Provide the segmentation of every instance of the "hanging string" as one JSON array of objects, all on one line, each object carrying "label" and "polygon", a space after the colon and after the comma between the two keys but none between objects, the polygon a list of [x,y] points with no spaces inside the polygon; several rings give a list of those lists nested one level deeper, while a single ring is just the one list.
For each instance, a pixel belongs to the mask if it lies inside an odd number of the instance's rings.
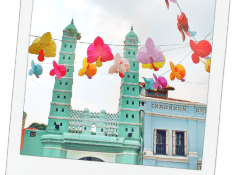
[{"label": "hanging string", "polygon": [[30,77],[28,76],[29,79],[38,85],[46,91],[51,94],[49,91],[42,86],[36,82]]},{"label": "hanging string", "polygon": [[[205,40],[213,31],[213,30],[203,39]],[[211,38],[210,40],[212,40]]]},{"label": "hanging string", "polygon": [[[132,46],[144,46],[146,45],[141,45],[127,44],[123,45],[122,43],[122,45],[116,44],[107,44],[105,45],[116,46],[129,46],[127,45]],[[186,46],[187,45],[188,46],[190,44],[169,44],[167,45],[156,45],[159,46],[173,46],[182,45]],[[75,43],[88,44],[92,44],[94,43],[84,42],[78,41],[76,42],[72,42]],[[60,39],[56,39],[52,38],[52,40],[63,41],[65,40]],[[41,38],[41,36],[31,35],[30,36],[34,37]]]}]

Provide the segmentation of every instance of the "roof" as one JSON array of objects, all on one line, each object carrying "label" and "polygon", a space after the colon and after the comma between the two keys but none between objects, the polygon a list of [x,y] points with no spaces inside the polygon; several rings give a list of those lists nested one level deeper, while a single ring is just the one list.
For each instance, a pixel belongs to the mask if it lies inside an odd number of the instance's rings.
[{"label": "roof", "polygon": [[138,37],[133,31],[133,27],[132,25],[131,30],[126,36],[126,38],[129,37],[130,38],[134,38],[138,39]]},{"label": "roof", "polygon": [[[163,88],[162,90],[175,90],[174,87],[168,86],[170,87]],[[145,84],[147,83],[143,82],[139,82],[139,86],[144,87],[145,87]]]},{"label": "roof", "polygon": [[71,24],[68,25],[64,30],[72,29],[73,31],[77,31],[77,29],[74,24],[73,20],[72,18]]},{"label": "roof", "polygon": [[39,130],[33,127],[29,127],[31,128],[26,128],[24,129],[31,130]]}]

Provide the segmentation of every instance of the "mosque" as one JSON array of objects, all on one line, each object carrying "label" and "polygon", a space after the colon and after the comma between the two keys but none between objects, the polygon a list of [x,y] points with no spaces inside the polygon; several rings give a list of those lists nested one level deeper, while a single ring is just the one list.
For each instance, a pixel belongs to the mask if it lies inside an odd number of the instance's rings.
[{"label": "mosque", "polygon": [[118,112],[114,114],[110,114],[103,110],[99,112],[90,112],[87,108],[82,111],[72,109],[71,103],[75,53],[78,32],[72,19],[71,23],[63,30],[62,43],[59,55],[59,64],[65,66],[67,70],[66,75],[60,79],[55,78],[53,93],[46,131],[29,128],[23,128],[20,154],[25,155],[72,159],[130,164],[139,165],[156,166],[189,169],[201,169],[203,145],[206,115],[206,104],[168,98],[168,91],[175,89],[172,87],[168,87],[161,90],[155,91],[146,88],[144,82],[139,82],[139,63],[136,56],[138,51],[138,37],[134,32],[132,26],[130,31],[125,38],[124,57],[130,61],[130,68],[121,81],[119,104]]}]

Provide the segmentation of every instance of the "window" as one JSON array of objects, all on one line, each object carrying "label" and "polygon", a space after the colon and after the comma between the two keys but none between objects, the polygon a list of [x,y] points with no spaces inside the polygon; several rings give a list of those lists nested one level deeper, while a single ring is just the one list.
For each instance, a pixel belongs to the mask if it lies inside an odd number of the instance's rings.
[{"label": "window", "polygon": [[202,162],[202,160],[200,158],[197,162],[197,170],[201,170]]},{"label": "window", "polygon": [[65,56],[63,56],[63,59],[65,59]]},{"label": "window", "polygon": [[70,45],[70,48],[72,48],[72,45]]},{"label": "window", "polygon": [[130,56],[130,51],[128,53]]},{"label": "window", "polygon": [[147,91],[147,96],[150,96],[155,97],[156,96],[156,92],[154,91]]},{"label": "window", "polygon": [[84,130],[86,130],[86,127],[84,127]]},{"label": "window", "polygon": [[61,85],[62,85],[62,82],[58,83]]},{"label": "window", "polygon": [[60,126],[62,126],[62,123],[60,123]]},{"label": "window", "polygon": [[130,78],[130,75],[127,75],[128,78]]},{"label": "window", "polygon": [[135,88],[132,88],[133,91],[135,91]]},{"label": "window", "polygon": [[129,104],[129,101],[126,101],[126,104]]},{"label": "window", "polygon": [[64,109],[62,109],[62,112],[64,112]]},{"label": "window", "polygon": [[128,132],[128,128],[125,128],[125,131]]},{"label": "window", "polygon": [[36,132],[30,132],[30,137],[36,137]]},{"label": "window", "polygon": [[129,91],[129,87],[127,87],[128,92]]},{"label": "window", "polygon": [[68,85],[68,82],[66,82],[65,85]]},{"label": "window", "polygon": [[133,63],[133,67],[135,67],[135,63]]},{"label": "window", "polygon": [[66,99],[66,96],[64,96],[64,99]]},{"label": "window", "polygon": [[132,105],[134,105],[134,101],[132,101]]},{"label": "window", "polygon": [[71,60],[71,57],[69,57],[68,60]]},{"label": "window", "polygon": [[155,129],[154,132],[154,154],[167,155],[169,152],[169,131],[167,130],[163,130]]},{"label": "window", "polygon": [[103,132],[103,128],[102,127],[101,132]]},{"label": "window", "polygon": [[69,72],[69,69],[67,69],[67,72]]},{"label": "window", "polygon": [[58,111],[58,108],[56,108],[56,111]]},{"label": "window", "polygon": [[135,79],[135,76],[133,76],[133,79]]},{"label": "window", "polygon": [[57,98],[60,98],[60,95],[58,95]]},{"label": "window", "polygon": [[182,131],[173,131],[173,155],[182,156],[186,156],[187,154],[187,132],[185,131],[186,132]]},{"label": "window", "polygon": [[134,131],[133,127],[131,131],[134,132]]},{"label": "window", "polygon": [[97,133],[96,132],[96,124],[92,124],[91,128],[91,132]]},{"label": "window", "polygon": [[161,97],[166,97],[166,95],[167,94],[163,93],[158,92],[158,96]]},{"label": "window", "polygon": [[135,55],[135,52],[133,52],[133,55]]},{"label": "window", "polygon": [[67,44],[65,44],[64,46],[66,49],[67,45]]},{"label": "window", "polygon": [[126,118],[128,118],[128,114],[126,114]]},{"label": "window", "polygon": [[132,113],[132,117],[134,120],[134,115]]}]

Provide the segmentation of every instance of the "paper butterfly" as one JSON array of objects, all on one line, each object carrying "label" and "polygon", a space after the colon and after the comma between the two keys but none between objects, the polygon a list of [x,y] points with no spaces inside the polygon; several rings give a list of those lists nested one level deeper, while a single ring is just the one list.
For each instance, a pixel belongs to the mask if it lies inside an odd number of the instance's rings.
[{"label": "paper butterfly", "polygon": [[155,90],[159,89],[166,88],[168,84],[167,85],[167,80],[163,77],[156,78],[158,77],[154,74],[153,75],[155,80],[154,87]]},{"label": "paper butterfly", "polygon": [[53,60],[53,65],[54,69],[51,70],[49,74],[52,76],[54,76],[56,73],[57,78],[60,79],[61,77],[66,75],[66,67],[63,65],[56,65],[58,64],[54,61]]},{"label": "paper butterfly", "polygon": [[42,71],[42,66],[38,64],[35,65],[34,61],[32,59],[31,64],[31,69],[29,71],[28,75],[32,76],[30,75],[34,74],[38,79],[40,74],[41,76],[43,69]]},{"label": "paper butterfly", "polygon": [[114,59],[114,65],[112,65],[109,69],[108,73],[112,74],[113,73],[119,73],[119,75],[122,79],[124,77],[124,73],[129,71],[130,67],[130,65],[129,61],[125,59],[121,59],[121,57],[119,53],[117,53]]},{"label": "paper butterfly", "polygon": [[157,71],[158,69],[163,67],[165,63],[165,59],[161,50],[157,45],[157,48],[154,44],[153,40],[150,38],[148,38],[146,42],[146,47],[144,47],[140,48],[137,54],[137,58],[140,63],[142,63],[142,67],[145,68],[153,69]]},{"label": "paper butterfly", "polygon": [[38,58],[39,61],[44,61],[45,57],[55,57],[56,55],[56,46],[55,42],[51,39],[51,34],[50,32],[46,32],[41,38],[36,38],[33,42],[31,46],[29,48],[29,53],[39,55]]},{"label": "paper butterfly", "polygon": [[89,46],[87,50],[87,56],[88,54],[87,61],[88,63],[92,63],[96,62],[96,66],[99,67],[103,66],[102,65],[102,62],[110,61],[114,59],[113,55],[109,46],[105,44],[104,43],[101,37],[97,37],[94,41],[94,43]]},{"label": "paper butterfly", "polygon": [[206,61],[204,61],[201,59],[200,58],[201,62],[203,62],[205,65],[205,70],[209,73],[210,73],[211,61],[211,59],[206,59]]},{"label": "paper butterfly", "polygon": [[193,32],[189,30],[188,21],[184,13],[182,11],[181,16],[177,15],[177,19],[178,21],[177,25],[178,29],[181,33],[183,42],[185,41],[185,34],[190,37],[193,36],[195,36],[197,32]]},{"label": "paper butterfly", "polygon": [[185,80],[186,79],[182,79],[185,77],[186,73],[185,69],[181,64],[177,64],[175,67],[174,65],[171,61],[170,64],[170,66],[172,71],[170,75],[170,80],[174,80],[176,76],[177,79],[182,81],[183,83]]},{"label": "paper butterfly", "polygon": [[83,62],[83,68],[79,70],[79,71],[78,75],[80,76],[87,75],[87,76],[90,80],[97,72],[97,68],[95,64],[91,63],[87,63],[87,58],[85,58]]},{"label": "paper butterfly", "polygon": [[[168,10],[169,8],[169,1],[167,0],[165,0]],[[178,1],[176,0],[170,0],[171,2],[176,3]]]},{"label": "paper butterfly", "polygon": [[199,57],[208,59],[210,57],[206,57],[211,53],[212,50],[212,47],[210,43],[208,41],[204,40],[200,41],[201,42],[196,43],[192,40],[190,40],[190,46],[192,50],[194,53],[192,55],[192,61],[196,64],[200,62]]},{"label": "paper butterfly", "polygon": [[146,79],[144,76],[143,78],[146,84],[145,85],[146,90],[151,89],[149,90],[154,90],[154,87],[153,89],[155,81],[152,79]]}]

